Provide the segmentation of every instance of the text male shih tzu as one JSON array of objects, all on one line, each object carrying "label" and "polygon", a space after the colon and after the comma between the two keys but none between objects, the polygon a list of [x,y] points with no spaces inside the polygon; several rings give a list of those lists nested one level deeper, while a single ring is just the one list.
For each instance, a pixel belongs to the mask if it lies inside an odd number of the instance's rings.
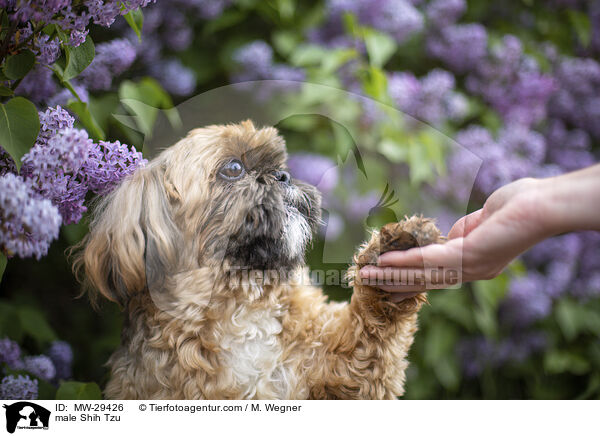
[{"label": "text male shih tzu", "polygon": [[441,235],[431,220],[415,217],[385,227],[359,248],[349,273],[354,289],[350,303],[328,303],[323,293],[292,272],[302,270],[304,252],[320,219],[320,196],[315,187],[290,178],[286,170],[286,145],[274,127],[257,129],[249,120],[240,124],[211,126],[194,130],[126,180],[97,205],[91,226],[75,264],[85,275],[87,284],[105,297],[122,305],[126,313],[120,346],[110,359],[111,376],[104,393],[109,399],[392,399],[403,394],[407,353],[417,329],[417,312],[425,299],[423,293],[395,304],[384,291],[361,284],[357,269],[376,260],[381,252],[438,242]]}]

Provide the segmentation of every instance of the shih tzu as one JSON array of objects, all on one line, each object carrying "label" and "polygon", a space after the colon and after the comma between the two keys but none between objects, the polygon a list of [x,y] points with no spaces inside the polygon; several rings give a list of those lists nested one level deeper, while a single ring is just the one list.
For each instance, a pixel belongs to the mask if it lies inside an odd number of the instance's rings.
[{"label": "shih tzu", "polygon": [[438,242],[441,235],[431,220],[415,217],[385,227],[360,248],[348,273],[354,289],[350,303],[327,302],[323,292],[305,281],[303,255],[320,220],[320,195],[314,187],[291,178],[286,169],[286,145],[274,127],[257,129],[249,120],[236,125],[218,125],[196,129],[123,182],[115,191],[100,200],[74,266],[84,274],[88,287],[124,307],[125,317],[120,346],[108,361],[112,374],[104,392],[108,399],[392,399],[403,394],[407,353],[417,329],[417,312],[426,298],[423,293],[394,304],[385,292],[362,284],[357,269],[374,262],[381,252]]}]

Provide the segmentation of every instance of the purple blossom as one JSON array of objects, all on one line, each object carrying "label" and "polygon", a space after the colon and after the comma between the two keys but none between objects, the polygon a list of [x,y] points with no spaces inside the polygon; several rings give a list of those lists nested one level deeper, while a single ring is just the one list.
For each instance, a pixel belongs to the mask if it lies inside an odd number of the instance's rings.
[{"label": "purple blossom", "polygon": [[77,179],[77,174],[88,157],[90,149],[93,143],[84,130],[66,128],[60,130],[48,140],[47,144],[37,143],[23,158],[23,172],[33,187],[40,195],[51,200],[58,208],[66,224],[78,222],[81,218],[83,212],[87,210],[83,205],[87,188],[81,181]]},{"label": "purple blossom", "polygon": [[344,229],[345,225],[343,218],[338,214],[334,212],[329,212],[325,218],[324,216],[324,225],[321,229],[321,232],[325,240],[332,241],[337,239],[342,233]]},{"label": "purple blossom", "polygon": [[56,379],[66,379],[70,378],[72,373],[73,353],[71,346],[66,341],[53,341],[47,353],[56,368]]},{"label": "purple blossom", "polygon": [[338,168],[332,160],[326,157],[317,154],[303,153],[291,154],[288,160],[288,166],[292,176],[317,187],[322,192],[326,194],[330,193],[337,186],[339,179]]},{"label": "purple blossom", "polygon": [[49,65],[53,64],[57,60],[60,55],[60,43],[57,37],[51,40],[50,40],[48,35],[43,34],[37,37],[36,46],[38,52],[37,59],[38,62],[43,65]]},{"label": "purple blossom", "polygon": [[28,372],[46,381],[50,381],[54,378],[56,374],[56,370],[54,365],[52,361],[48,356],[42,355],[36,356],[28,356],[24,358],[24,369]]},{"label": "purple blossom", "polygon": [[99,195],[104,195],[112,190],[123,178],[132,173],[138,168],[145,165],[148,161],[143,158],[142,153],[136,151],[134,147],[130,147],[117,141],[113,142],[100,141],[99,144],[93,144],[89,151],[89,156],[82,171],[86,176],[87,183],[90,190]]},{"label": "purple blossom", "polygon": [[361,223],[367,219],[372,208],[378,205],[379,200],[381,197],[381,193],[376,191],[371,191],[365,194],[351,193],[346,209],[346,213],[347,217],[356,222],[361,222]]},{"label": "purple blossom", "polygon": [[361,24],[372,27],[388,34],[395,38],[398,42],[402,43],[412,35],[422,30],[424,25],[424,20],[421,12],[414,7],[409,1],[401,0],[374,0],[358,2],[353,2],[346,0],[330,0],[327,4],[327,10],[330,23],[326,24],[341,30],[340,22],[343,14],[347,12],[355,15]]},{"label": "purple blossom", "polygon": [[38,65],[26,75],[16,89],[14,94],[25,96],[34,101],[35,102],[41,102],[45,101],[54,95],[57,91],[57,86],[52,76],[53,74],[51,70],[45,67]]},{"label": "purple blossom", "polygon": [[154,77],[157,78],[164,88],[169,92],[173,94],[183,96],[189,95],[196,89],[196,76],[193,70],[185,66],[177,59],[170,59],[166,61],[158,63],[151,68],[151,72]]},{"label": "purple blossom", "polygon": [[2,379],[0,386],[0,398],[6,400],[35,400],[38,396],[38,380],[31,380],[29,376],[17,375],[19,376],[9,375]]},{"label": "purple blossom", "polygon": [[263,41],[258,40],[247,44],[237,49],[233,55],[233,59],[239,66],[241,72],[238,78],[239,81],[258,80],[268,78],[270,74],[273,63],[273,53],[271,47]]},{"label": "purple blossom", "polygon": [[19,345],[15,342],[6,337],[1,339],[0,340],[0,363],[6,363],[10,368],[14,368],[18,366],[20,362],[21,352]]},{"label": "purple blossom", "polygon": [[426,15],[429,22],[437,27],[444,27],[455,23],[462,15],[466,10],[467,6],[465,0],[434,0],[427,5],[426,10]]},{"label": "purple blossom", "polygon": [[534,59],[524,55],[519,39],[511,35],[507,35],[503,38],[501,43],[493,47],[486,59],[478,64],[475,72],[467,78],[467,88],[472,92],[480,95],[494,107],[504,118],[508,123],[529,125],[538,122],[546,116],[546,106],[549,99],[555,90],[555,81],[551,76],[541,73]]},{"label": "purple blossom", "polygon": [[10,173],[17,174],[17,170],[14,161],[10,155],[0,146],[0,177],[6,175],[4,174]]},{"label": "purple blossom", "polygon": [[89,90],[106,90],[110,88],[113,77],[117,76],[129,68],[136,58],[136,52],[134,46],[126,39],[116,39],[106,43],[98,44],[96,48],[96,56],[90,65],[80,74],[80,78]]},{"label": "purple blossom", "polygon": [[36,143],[41,144],[46,144],[51,137],[55,136],[59,129],[72,128],[75,120],[70,114],[59,105],[55,107],[49,107],[43,112],[39,112],[40,129]]},{"label": "purple blossom", "polygon": [[90,16],[94,23],[104,27],[108,27],[112,25],[116,18],[120,13],[120,2],[107,0],[108,1],[96,0],[85,0],[84,4],[87,8]]},{"label": "purple blossom", "polygon": [[462,25],[454,25],[442,28],[439,33],[431,35],[427,41],[427,49],[432,56],[441,60],[453,70],[460,73],[468,71],[472,69],[485,57],[487,50],[487,33],[484,27],[478,24],[466,24]]},{"label": "purple blossom", "polygon": [[534,271],[529,271],[526,276],[516,278],[511,281],[508,294],[501,307],[501,319],[510,324],[522,327],[527,326],[540,319],[547,317],[550,313],[552,309],[552,299],[547,290],[547,282],[544,276]]},{"label": "purple blossom", "polygon": [[0,178],[0,250],[5,251],[11,256],[16,254],[23,258],[33,256],[39,259],[46,254],[51,241],[57,238],[62,219],[55,206],[47,199],[35,197],[30,187],[19,176],[9,173]]},{"label": "purple blossom", "polygon": [[[388,91],[392,100],[400,110],[413,117],[437,125],[451,117],[459,117],[466,112],[466,101],[459,102],[455,100],[461,96],[454,91],[455,77],[449,72],[439,69],[435,69],[419,80],[410,73],[403,72],[393,73],[388,77]],[[459,105],[452,106],[453,102]]]}]

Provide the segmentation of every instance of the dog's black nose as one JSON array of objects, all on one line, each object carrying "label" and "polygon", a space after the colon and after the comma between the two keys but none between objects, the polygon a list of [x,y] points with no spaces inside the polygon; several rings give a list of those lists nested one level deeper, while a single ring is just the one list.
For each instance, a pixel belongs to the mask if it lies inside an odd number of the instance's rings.
[{"label": "dog's black nose", "polygon": [[288,184],[291,182],[291,175],[286,171],[276,171],[273,173],[277,181]]}]

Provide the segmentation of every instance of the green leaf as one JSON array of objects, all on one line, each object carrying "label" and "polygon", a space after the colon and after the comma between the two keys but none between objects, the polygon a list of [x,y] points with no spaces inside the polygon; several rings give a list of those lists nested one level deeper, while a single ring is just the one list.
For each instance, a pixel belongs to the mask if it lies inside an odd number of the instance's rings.
[{"label": "green leaf", "polygon": [[[134,117],[136,127],[127,122],[128,127],[135,128],[148,137],[152,135],[154,124],[158,115],[158,110],[162,109],[172,125],[176,126],[180,125],[181,121],[169,95],[160,85],[156,80],[149,78],[144,78],[138,84],[130,81],[124,81],[119,88],[119,97],[122,103]],[[124,122],[124,117],[114,117]]]},{"label": "green leaf", "polygon": [[556,374],[568,372],[578,375],[582,375],[590,371],[590,363],[582,356],[573,352],[561,350],[551,349],[544,357],[544,369],[551,374]]},{"label": "green leaf", "polygon": [[417,186],[423,182],[431,179],[433,175],[432,167],[427,155],[427,151],[424,145],[411,138],[408,149],[408,161],[410,168],[410,181],[412,186]]},{"label": "green leaf", "polygon": [[395,163],[406,162],[408,154],[408,149],[395,141],[389,138],[384,138],[378,145],[378,151],[390,161]]},{"label": "green leaf", "polygon": [[569,20],[575,31],[579,40],[584,47],[586,47],[589,45],[591,38],[591,24],[589,18],[586,13],[572,9],[569,9],[567,13]]},{"label": "green leaf", "polygon": [[321,63],[326,55],[327,54],[327,50],[320,46],[310,44],[306,44],[298,47],[291,55],[290,60],[291,64],[304,67],[317,65]]},{"label": "green leaf", "polygon": [[380,68],[384,66],[397,49],[397,44],[394,39],[388,35],[369,29],[367,30],[364,39],[369,57],[370,63],[375,66]]},{"label": "green leaf", "polygon": [[61,384],[56,393],[56,400],[102,400],[101,390],[96,383],[89,383],[70,381],[61,383]]},{"label": "green leaf", "polygon": [[124,15],[125,20],[134,31],[137,36],[139,41],[141,42],[142,36],[142,31],[144,18],[141,8],[136,8],[138,9],[132,10]]},{"label": "green leaf", "polygon": [[272,38],[273,44],[277,51],[286,56],[290,54],[297,45],[298,43],[298,36],[294,32],[288,31],[278,31],[280,32],[275,32]]},{"label": "green leaf", "polygon": [[35,55],[30,50],[24,50],[19,53],[11,56],[7,58],[3,67],[3,71],[6,77],[12,80],[22,79],[33,67],[35,63]]},{"label": "green leaf", "polygon": [[372,97],[380,101],[385,102],[388,100],[387,85],[387,78],[385,72],[379,68],[372,66],[368,68],[366,77],[363,82],[364,89],[368,96]]},{"label": "green leaf", "polygon": [[17,309],[18,315],[24,332],[35,339],[41,346],[56,339],[57,337],[54,331],[47,322],[43,314],[38,309],[27,306],[22,306]]},{"label": "green leaf", "polygon": [[68,108],[77,114],[79,120],[90,134],[93,139],[100,140],[105,140],[105,134],[92,115],[90,111],[87,103],[80,101],[72,101],[67,104]]},{"label": "green leaf", "polygon": [[89,35],[83,43],[77,47],[65,46],[66,58],[66,65],[62,76],[63,80],[69,80],[77,76],[88,67],[94,58],[95,54],[95,47],[91,37]]},{"label": "green leaf", "polygon": [[456,342],[458,338],[458,334],[455,327],[447,322],[439,319],[430,323],[429,328],[426,333],[426,337],[424,343],[424,360],[427,365],[434,368],[440,360],[447,358],[447,356],[453,352]]},{"label": "green leaf", "polygon": [[0,337],[6,336],[16,341],[20,342],[23,336],[23,331],[17,309],[11,304],[0,302]]},{"label": "green leaf", "polygon": [[223,29],[226,29],[236,25],[244,20],[247,12],[233,9],[225,10],[218,18],[208,21],[204,27],[203,31],[204,35],[209,35]]},{"label": "green leaf", "polygon": [[0,282],[1,282],[3,275],[4,272],[7,265],[7,257],[2,253],[0,253]]},{"label": "green leaf", "polygon": [[48,382],[44,380],[38,378],[38,399],[43,400],[54,400],[57,390],[55,386]]},{"label": "green leaf", "polygon": [[443,358],[437,361],[437,362],[434,366],[434,371],[437,378],[444,387],[445,388],[451,391],[456,391],[460,385],[461,377],[461,371],[459,365],[455,356],[450,353]]},{"label": "green leaf", "polygon": [[28,100],[22,97],[17,97],[10,100],[5,104],[0,104],[0,144],[9,154],[13,159],[18,170],[20,169],[22,156],[26,154],[35,142],[39,131],[40,125],[38,113],[34,104]]},{"label": "green leaf", "polygon": [[0,86],[0,96],[4,97],[7,96],[11,96],[14,94],[12,90],[9,88],[5,86]]}]

